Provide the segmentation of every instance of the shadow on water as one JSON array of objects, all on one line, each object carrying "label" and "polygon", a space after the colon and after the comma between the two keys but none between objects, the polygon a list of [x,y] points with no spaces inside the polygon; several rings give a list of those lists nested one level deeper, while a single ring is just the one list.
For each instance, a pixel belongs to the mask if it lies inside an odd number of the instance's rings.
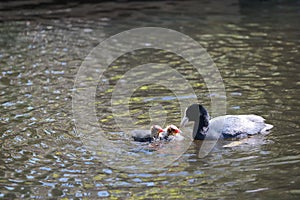
[{"label": "shadow on water", "polygon": [[[107,197],[112,198],[179,198],[202,199],[236,198],[298,199],[300,194],[299,186],[300,182],[299,95],[299,60],[299,1],[233,1],[183,1],[132,1],[126,2],[62,1],[20,1],[0,2],[0,139],[0,198],[8,199],[67,198],[74,199]],[[200,43],[208,52],[216,64],[223,78],[227,96],[227,114],[255,113],[264,117],[275,127],[270,134],[251,138],[240,145],[229,148],[223,148],[230,141],[219,141],[207,157],[200,159],[197,153],[203,141],[198,141],[172,147],[171,152],[153,151],[145,144],[137,144],[115,123],[111,109],[111,96],[115,85],[127,71],[140,64],[153,63],[168,64],[182,74],[190,83],[202,104],[210,109],[210,96],[202,76],[194,71],[189,63],[175,54],[154,49],[144,49],[126,54],[114,61],[104,74],[106,84],[97,86],[95,107],[100,126],[104,130],[108,140],[128,151],[146,163],[154,156],[167,156],[178,149],[188,147],[181,156],[169,165],[161,169],[151,171],[147,169],[128,173],[109,166],[101,159],[101,152],[89,152],[83,144],[75,126],[72,111],[72,99],[74,79],[83,60],[94,47],[101,41],[112,35],[128,29],[145,26],[154,26],[174,29],[190,36]],[[181,118],[180,101],[169,88],[154,84],[142,85],[135,90],[130,100],[130,117],[134,119],[134,125],[147,127],[151,123],[165,123],[156,120],[160,115],[167,116],[165,124],[172,123],[178,125]]]}]

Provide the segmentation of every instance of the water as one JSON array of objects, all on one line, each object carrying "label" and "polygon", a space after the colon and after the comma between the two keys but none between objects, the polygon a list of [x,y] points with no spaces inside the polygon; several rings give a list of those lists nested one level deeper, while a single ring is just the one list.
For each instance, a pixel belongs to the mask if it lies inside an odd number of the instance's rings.
[{"label": "water", "polygon": [[[0,197],[6,199],[33,198],[58,198],[77,199],[90,198],[152,198],[225,199],[235,198],[242,199],[300,199],[300,185],[299,92],[299,17],[300,1],[280,2],[268,1],[248,3],[243,1],[214,2],[158,2],[100,3],[81,4],[75,1],[67,4],[46,3],[39,5],[29,1],[26,7],[23,2],[1,3],[0,44],[0,124],[1,144]],[[222,148],[227,142],[219,142],[207,157],[201,159],[197,156],[201,141],[192,142],[180,157],[164,168],[154,171],[119,171],[115,165],[119,160],[102,160],[93,152],[88,151],[78,136],[72,111],[72,99],[75,77],[82,62],[91,50],[101,41],[124,30],[145,26],[154,26],[174,29],[188,35],[200,43],[211,56],[222,76],[227,93],[227,114],[255,113],[264,117],[275,127],[269,135],[253,137],[245,143],[231,148]],[[169,152],[156,151],[145,145],[132,142],[126,133],[119,129],[113,119],[110,101],[114,86],[123,74],[137,65],[153,62],[166,63],[184,75],[192,86],[200,102],[210,109],[210,96],[202,76],[193,71],[189,63],[172,53],[149,49],[128,53],[117,60],[104,72],[109,84],[97,87],[96,98],[97,117],[110,142],[129,151],[139,160],[150,161],[146,158],[159,155],[169,157]],[[181,116],[179,101],[169,89],[158,85],[143,85],[135,91],[130,101],[130,113],[135,125],[147,127],[156,116],[166,116],[166,123],[179,124]],[[192,99],[192,96],[183,96],[182,99]],[[174,146],[180,149],[186,145]]]}]

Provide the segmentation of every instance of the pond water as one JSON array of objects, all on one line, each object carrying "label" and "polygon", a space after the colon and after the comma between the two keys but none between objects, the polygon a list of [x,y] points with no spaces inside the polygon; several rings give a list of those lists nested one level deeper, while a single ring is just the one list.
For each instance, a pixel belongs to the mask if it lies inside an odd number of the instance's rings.
[{"label": "pond water", "polygon": [[[78,199],[114,198],[119,199],[158,199],[162,198],[215,199],[300,199],[300,139],[299,135],[300,103],[299,33],[300,1],[233,1],[183,1],[156,1],[150,2],[136,1],[126,2],[80,3],[76,0],[65,3],[42,1],[39,5],[34,1],[14,1],[0,4],[0,145],[0,199],[43,199],[47,198]],[[197,97],[196,101],[211,109],[211,95],[203,77],[183,58],[171,52],[148,48],[129,52],[116,59],[106,70],[97,84],[94,105],[98,125],[88,123],[88,127],[100,126],[105,135],[104,144],[92,135],[82,138],[73,115],[72,101],[77,90],[74,86],[78,71],[84,60],[99,42],[123,31],[139,27],[161,27],[176,30],[191,37],[205,48],[221,74],[226,91],[226,114],[244,114],[251,113],[261,115],[274,127],[268,135],[256,136],[232,148],[223,148],[231,141],[219,141],[207,157],[199,158],[198,154],[202,141],[187,140],[181,144],[166,144],[160,149],[154,149],[145,144],[134,143],[129,135],[116,123],[111,106],[113,93],[124,74],[139,65],[150,63],[167,64],[184,77],[193,88]],[[137,86],[129,100],[130,116],[123,112],[118,114],[132,119],[134,127],[147,127],[152,123],[179,125],[182,116],[181,100],[186,99],[195,102],[194,96],[184,95],[178,98],[171,89],[159,84],[143,84],[142,80],[137,77]],[[105,153],[89,148],[90,141],[103,146]],[[176,82],[176,78],[163,73],[156,78]],[[116,146],[126,155],[118,157],[110,145]],[[172,161],[162,166],[152,165],[151,161],[156,159],[160,162]],[[117,105],[125,102],[117,98]],[[159,121],[162,115],[166,121]]]}]

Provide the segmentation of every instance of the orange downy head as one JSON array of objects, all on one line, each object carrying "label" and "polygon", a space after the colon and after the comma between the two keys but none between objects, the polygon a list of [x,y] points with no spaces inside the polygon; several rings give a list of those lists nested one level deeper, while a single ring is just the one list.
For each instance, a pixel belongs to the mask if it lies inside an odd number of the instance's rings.
[{"label": "orange downy head", "polygon": [[167,127],[167,131],[168,135],[175,135],[181,133],[181,130],[177,127],[174,125],[172,124]]}]

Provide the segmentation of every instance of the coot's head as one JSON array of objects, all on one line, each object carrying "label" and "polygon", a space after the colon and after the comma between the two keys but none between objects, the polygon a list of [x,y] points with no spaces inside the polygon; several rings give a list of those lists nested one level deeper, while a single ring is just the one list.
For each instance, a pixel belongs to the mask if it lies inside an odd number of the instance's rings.
[{"label": "coot's head", "polygon": [[164,128],[163,130],[159,125],[153,125],[151,128],[151,137],[158,138],[160,134],[160,133],[164,132]]},{"label": "coot's head", "polygon": [[198,104],[194,104],[190,106],[185,110],[185,114],[181,122],[180,127],[184,127],[189,121],[194,121],[199,124],[199,125],[202,130],[206,130],[208,128],[209,122],[209,115],[205,108],[202,105]]}]

